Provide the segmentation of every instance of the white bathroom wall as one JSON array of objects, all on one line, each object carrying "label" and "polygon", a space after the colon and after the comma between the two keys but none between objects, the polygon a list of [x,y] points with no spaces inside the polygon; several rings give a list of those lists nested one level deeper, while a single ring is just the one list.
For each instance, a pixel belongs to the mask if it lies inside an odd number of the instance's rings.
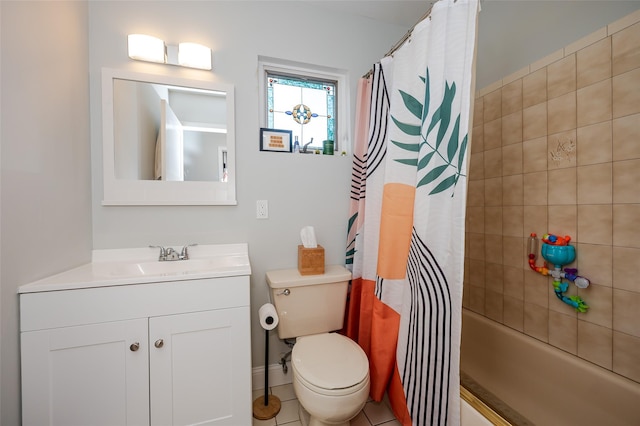
[{"label": "white bathroom wall", "polygon": [[[296,267],[300,228],[306,225],[315,226],[320,244],[326,248],[326,263],[344,263],[351,160],[350,156],[307,156],[259,151],[258,60],[259,55],[347,70],[351,96],[354,100],[356,82],[408,29],[353,16],[338,16],[320,8],[313,8],[304,2],[220,1],[194,2],[114,2],[90,1],[89,5],[93,192],[93,224],[94,248],[143,247],[152,244],[179,246],[188,243],[206,244],[240,242],[248,242],[253,272],[251,280],[252,322],[253,328],[252,347],[254,367],[264,364],[264,333],[257,320],[257,309],[268,300],[265,270]],[[235,87],[237,180],[238,206],[102,207],[101,102],[100,72],[102,67],[135,70],[232,83]],[[194,41],[210,46],[213,51],[213,70],[209,72],[133,61],[127,57],[126,38],[128,33],[142,33],[158,36],[173,45],[181,41]],[[269,219],[259,221],[256,217],[256,200],[269,200]],[[285,347],[272,332],[271,361],[276,363]]]},{"label": "white bathroom wall", "polygon": [[9,426],[20,425],[19,314],[17,288],[21,285],[89,261],[92,246],[91,221],[89,130],[88,31],[87,4],[82,2],[13,2],[1,1],[0,5],[1,15],[1,125],[1,245],[0,307],[1,343],[1,411],[0,424]]}]

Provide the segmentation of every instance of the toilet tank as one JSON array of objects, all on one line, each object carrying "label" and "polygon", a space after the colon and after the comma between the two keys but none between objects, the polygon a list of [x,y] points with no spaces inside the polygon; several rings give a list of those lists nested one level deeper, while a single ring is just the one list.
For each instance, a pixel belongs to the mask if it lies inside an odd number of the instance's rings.
[{"label": "toilet tank", "polygon": [[348,283],[351,278],[351,272],[341,265],[330,265],[325,268],[325,273],[317,275],[300,275],[297,269],[267,271],[266,277],[271,293],[271,299],[276,309],[279,319],[277,330],[280,339],[291,338],[333,331],[342,329],[346,303]]}]

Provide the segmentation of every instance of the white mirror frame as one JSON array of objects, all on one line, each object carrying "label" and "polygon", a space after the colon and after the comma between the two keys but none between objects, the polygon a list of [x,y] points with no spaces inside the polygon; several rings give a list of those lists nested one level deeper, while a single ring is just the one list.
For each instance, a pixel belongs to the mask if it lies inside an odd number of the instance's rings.
[{"label": "white mirror frame", "polygon": [[[106,69],[102,70],[103,180],[103,205],[108,206],[137,205],[237,205],[236,190],[234,89],[231,84],[156,75],[124,70]],[[115,159],[113,85],[114,79],[130,80],[216,91],[226,91],[227,137],[227,161],[229,165],[227,182],[180,181],[128,180],[115,178]]]}]

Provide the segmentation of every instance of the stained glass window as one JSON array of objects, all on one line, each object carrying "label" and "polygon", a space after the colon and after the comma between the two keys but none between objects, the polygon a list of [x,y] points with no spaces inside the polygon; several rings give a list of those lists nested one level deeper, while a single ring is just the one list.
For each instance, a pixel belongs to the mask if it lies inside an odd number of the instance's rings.
[{"label": "stained glass window", "polygon": [[292,131],[293,144],[297,139],[301,151],[305,150],[310,151],[322,148],[324,140],[335,140],[336,128],[336,81],[325,81],[267,73],[266,77],[267,99],[267,127]]}]

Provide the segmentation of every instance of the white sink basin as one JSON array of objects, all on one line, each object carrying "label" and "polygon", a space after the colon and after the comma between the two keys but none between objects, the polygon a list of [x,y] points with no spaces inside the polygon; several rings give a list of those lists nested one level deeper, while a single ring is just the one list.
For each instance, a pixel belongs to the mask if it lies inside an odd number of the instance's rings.
[{"label": "white sink basin", "polygon": [[188,260],[164,261],[157,261],[123,262],[98,262],[92,264],[93,273],[98,276],[115,277],[128,277],[166,275],[202,274],[208,272],[217,274],[223,271],[229,271],[246,265],[244,257],[236,255],[228,255],[226,256],[216,256],[208,258],[192,258]]},{"label": "white sink basin", "polygon": [[[240,276],[250,275],[251,271],[247,244],[225,244],[221,245],[201,245],[189,247],[189,260],[158,261],[158,249],[145,248],[125,249],[93,250],[93,262],[81,266],[20,287],[18,293],[59,290],[172,281]],[[173,249],[180,250],[180,246]]]}]

